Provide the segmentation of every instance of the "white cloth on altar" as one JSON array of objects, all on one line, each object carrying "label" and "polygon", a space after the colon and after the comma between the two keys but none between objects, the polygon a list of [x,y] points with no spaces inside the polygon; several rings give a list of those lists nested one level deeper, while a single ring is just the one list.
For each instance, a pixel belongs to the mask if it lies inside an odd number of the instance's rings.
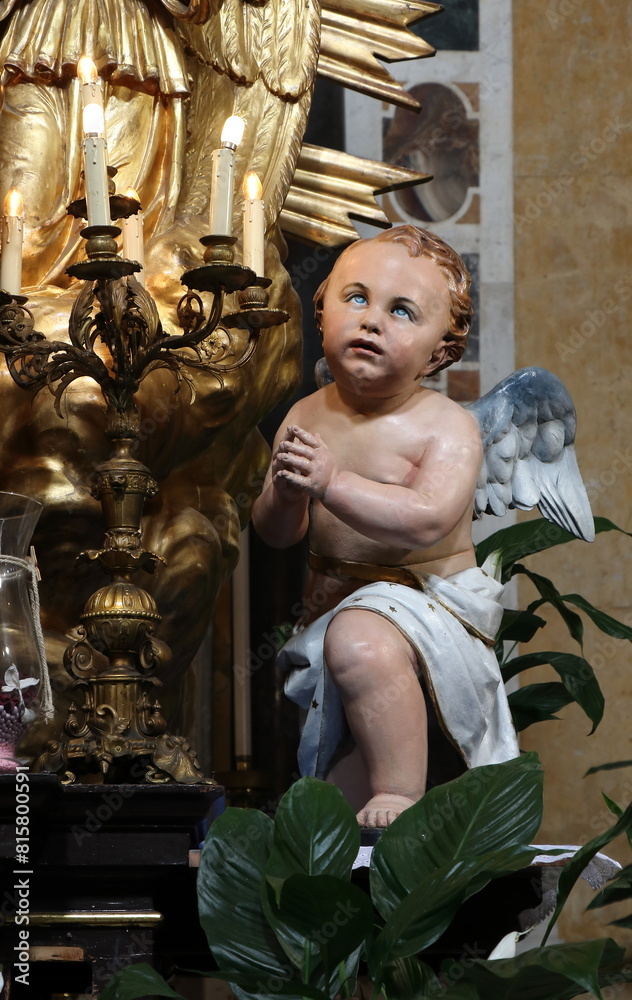
[{"label": "white cloth on altar", "polygon": [[502,619],[502,608],[498,602],[503,586],[478,568],[471,568],[446,578],[420,573],[421,590],[395,583],[379,582],[363,586],[308,626],[299,630],[279,652],[279,665],[287,674],[285,693],[303,709],[305,715],[298,755],[300,774],[325,778],[338,748],[348,731],[342,703],[324,662],[323,648],[326,630],[333,617],[344,609],[368,610],[385,617],[403,633],[417,652],[425,684],[443,728],[469,767],[502,762],[516,757],[520,752],[498,663],[491,645]]}]

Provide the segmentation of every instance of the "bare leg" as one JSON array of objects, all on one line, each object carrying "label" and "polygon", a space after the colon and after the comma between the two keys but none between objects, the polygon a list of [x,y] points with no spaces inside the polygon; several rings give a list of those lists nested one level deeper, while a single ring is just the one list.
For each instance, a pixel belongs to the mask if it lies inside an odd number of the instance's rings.
[{"label": "bare leg", "polygon": [[416,674],[418,667],[415,651],[400,631],[384,618],[370,611],[348,609],[337,614],[329,625],[325,640],[325,658],[328,669],[342,699],[350,729],[365,762],[372,796],[357,815],[360,824],[369,827],[386,827],[403,811],[419,799],[424,794],[427,768],[427,734],[425,701]]}]

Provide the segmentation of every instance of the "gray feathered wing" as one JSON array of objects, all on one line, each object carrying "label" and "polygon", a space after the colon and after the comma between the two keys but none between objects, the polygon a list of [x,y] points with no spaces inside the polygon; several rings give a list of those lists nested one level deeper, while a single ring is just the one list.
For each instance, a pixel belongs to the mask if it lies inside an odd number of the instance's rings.
[{"label": "gray feathered wing", "polygon": [[511,375],[476,402],[465,407],[474,415],[481,429],[484,456],[475,494],[475,518],[487,513],[501,516],[513,508],[528,510],[536,506],[547,519],[586,541],[594,540],[594,525],[588,498],[578,467],[574,449],[576,414],[571,397],[560,379],[542,368],[524,368]]}]

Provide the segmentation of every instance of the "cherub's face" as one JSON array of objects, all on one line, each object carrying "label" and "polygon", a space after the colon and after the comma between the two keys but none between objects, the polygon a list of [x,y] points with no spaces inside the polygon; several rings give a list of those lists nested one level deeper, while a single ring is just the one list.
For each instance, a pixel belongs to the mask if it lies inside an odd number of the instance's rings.
[{"label": "cherub's face", "polygon": [[359,392],[374,392],[380,395],[404,390],[429,373],[444,359],[445,338],[449,327],[450,298],[444,275],[431,258],[410,256],[402,244],[366,242],[347,252],[334,268],[324,298],[322,314],[323,347],[328,364],[337,383]]}]

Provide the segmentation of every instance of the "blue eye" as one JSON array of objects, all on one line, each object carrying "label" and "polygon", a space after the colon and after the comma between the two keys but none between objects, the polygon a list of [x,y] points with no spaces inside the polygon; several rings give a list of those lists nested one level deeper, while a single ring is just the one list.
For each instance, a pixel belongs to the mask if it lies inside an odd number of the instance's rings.
[{"label": "blue eye", "polygon": [[359,304],[367,304],[367,299],[365,295],[361,293],[355,293],[350,296],[350,301],[355,302]]},{"label": "blue eye", "polygon": [[411,319],[411,314],[409,310],[403,306],[397,306],[392,309],[393,314],[406,317],[406,318]]}]

